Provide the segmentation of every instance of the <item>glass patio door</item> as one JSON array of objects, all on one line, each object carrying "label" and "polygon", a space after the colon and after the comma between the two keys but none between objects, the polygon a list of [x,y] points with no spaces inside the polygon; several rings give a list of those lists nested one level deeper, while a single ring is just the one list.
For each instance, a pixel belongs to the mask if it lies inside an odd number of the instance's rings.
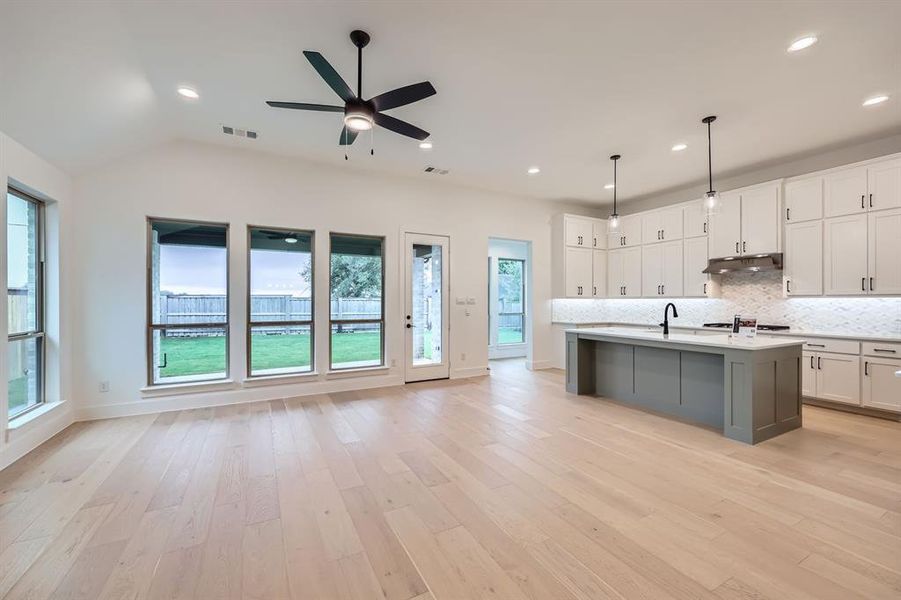
[{"label": "glass patio door", "polygon": [[407,233],[405,237],[404,255],[405,273],[405,309],[403,325],[405,333],[405,381],[410,382],[449,377],[448,327],[448,259],[449,237]]}]

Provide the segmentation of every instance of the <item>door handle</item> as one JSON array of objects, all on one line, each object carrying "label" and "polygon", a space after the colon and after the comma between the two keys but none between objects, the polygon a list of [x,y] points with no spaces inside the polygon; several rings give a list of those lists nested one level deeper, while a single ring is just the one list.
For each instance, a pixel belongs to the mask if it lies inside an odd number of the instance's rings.
[{"label": "door handle", "polygon": [[865,376],[868,376],[868,361],[865,361],[865,373],[864,371]]}]

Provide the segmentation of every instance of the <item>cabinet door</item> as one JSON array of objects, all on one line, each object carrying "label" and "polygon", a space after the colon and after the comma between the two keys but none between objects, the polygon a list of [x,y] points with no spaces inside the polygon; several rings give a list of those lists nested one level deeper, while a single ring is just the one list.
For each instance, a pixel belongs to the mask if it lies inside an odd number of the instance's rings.
[{"label": "cabinet door", "polygon": [[790,295],[823,295],[823,221],[809,221],[785,225],[785,257],[784,276],[786,283],[786,292]]},{"label": "cabinet door", "polygon": [[642,261],[641,266],[641,295],[644,297],[658,297],[662,295],[663,269],[663,251],[662,244],[642,245],[641,250]]},{"label": "cabinet door", "polygon": [[681,240],[677,240],[661,244],[663,273],[661,290],[663,295],[669,297],[681,297],[683,294],[683,249]]},{"label": "cabinet door", "polygon": [[626,297],[640,297],[641,293],[641,266],[641,257],[642,247],[631,247],[623,250],[623,279]]},{"label": "cabinet door", "polygon": [[814,353],[802,352],[802,362],[801,366],[802,372],[802,388],[801,392],[802,396],[816,398],[816,381],[817,377],[816,360],[816,356]]},{"label": "cabinet door", "polygon": [[824,177],[824,217],[832,217],[866,212],[867,176],[867,167],[861,167],[857,168],[847,169],[829,174]]},{"label": "cabinet door", "polygon": [[683,235],[683,209],[679,207],[658,210],[661,233],[661,239],[665,241],[673,241],[682,239]]},{"label": "cabinet door", "polygon": [[781,222],[779,216],[779,185],[774,185],[743,192],[741,196],[741,221],[742,237],[741,254],[762,254],[779,252],[779,231]]},{"label": "cabinet door", "polygon": [[720,197],[721,209],[719,213],[711,216],[709,222],[709,252],[711,258],[718,258],[734,256],[740,254],[741,230],[741,199],[739,194],[725,193]]},{"label": "cabinet door", "polygon": [[565,218],[565,242],[567,246],[578,247],[591,247],[593,238],[593,220],[589,218],[582,218],[567,215]]},{"label": "cabinet door", "polygon": [[602,298],[606,297],[607,285],[607,252],[604,250],[593,250],[593,265],[592,296],[596,298]]},{"label": "cabinet door", "polygon": [[607,224],[606,220],[595,220],[593,223],[593,247],[596,249],[607,249]]},{"label": "cabinet door", "polygon": [[817,377],[816,388],[818,398],[847,404],[860,405],[860,356],[821,353],[816,356]]},{"label": "cabinet door", "polygon": [[642,232],[642,239],[644,244],[656,243],[662,240],[662,211],[652,211],[641,214]]},{"label": "cabinet door", "polygon": [[867,287],[870,294],[880,295],[891,294],[901,294],[901,209],[873,212],[868,215],[868,276]]},{"label": "cabinet door", "polygon": [[683,278],[684,284],[683,295],[687,297],[705,297],[707,292],[708,275],[702,272],[708,265],[707,244],[707,238],[703,237],[685,238],[683,248]]},{"label": "cabinet door", "polygon": [[707,215],[702,201],[696,201],[683,208],[683,234],[685,238],[707,236]]},{"label": "cabinet door", "polygon": [[868,180],[868,198],[867,205],[869,210],[878,210],[894,208],[901,208],[901,158],[872,165],[867,168]]},{"label": "cabinet door", "polygon": [[824,220],[824,295],[862,295],[867,293],[867,215],[862,214],[833,218]]},{"label": "cabinet door", "polygon": [[624,284],[623,277],[623,250],[609,250],[607,253],[607,297],[613,298],[622,297],[623,293],[622,288]]},{"label": "cabinet door", "polygon": [[785,186],[785,201],[784,222],[791,223],[819,219],[823,217],[823,177],[816,177],[810,179],[788,182]]},{"label": "cabinet door", "polygon": [[621,227],[624,240],[624,246],[636,246],[642,244],[642,230],[641,215],[631,215],[621,218],[622,227]]},{"label": "cabinet door", "polygon": [[592,276],[592,257],[593,251],[589,248],[566,248],[565,263],[565,289],[567,297],[576,298],[591,296]]},{"label": "cabinet door", "polygon": [[894,376],[896,371],[901,371],[901,360],[895,360],[864,357],[864,369],[862,381],[863,394],[862,399],[862,405],[901,413],[901,377]]}]

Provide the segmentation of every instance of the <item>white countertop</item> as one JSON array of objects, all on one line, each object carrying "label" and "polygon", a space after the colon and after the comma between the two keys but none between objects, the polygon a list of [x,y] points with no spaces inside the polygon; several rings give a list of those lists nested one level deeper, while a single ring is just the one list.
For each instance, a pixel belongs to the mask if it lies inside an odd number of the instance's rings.
[{"label": "white countertop", "polygon": [[602,327],[593,328],[566,329],[567,333],[598,335],[607,337],[620,338],[624,340],[640,340],[709,347],[725,348],[749,350],[764,350],[801,345],[805,342],[801,339],[783,338],[778,339],[757,337],[753,338],[733,338],[726,334],[706,335],[702,336],[680,333],[671,333],[666,337],[660,332],[647,331],[630,328]]},{"label": "white countertop", "polygon": [[[795,329],[784,331],[759,331],[758,335],[774,336],[830,338],[889,343],[901,343],[901,336],[885,335],[876,336],[864,334],[855,334],[815,331],[803,331]],[[553,324],[569,326],[584,325],[593,325],[599,327],[636,327],[653,328],[659,331],[660,327],[655,324],[646,323],[586,321],[582,322],[564,321],[554,321]],[[720,329],[688,325],[679,325],[671,322],[670,327],[671,331],[675,330],[712,332],[724,330]]]}]

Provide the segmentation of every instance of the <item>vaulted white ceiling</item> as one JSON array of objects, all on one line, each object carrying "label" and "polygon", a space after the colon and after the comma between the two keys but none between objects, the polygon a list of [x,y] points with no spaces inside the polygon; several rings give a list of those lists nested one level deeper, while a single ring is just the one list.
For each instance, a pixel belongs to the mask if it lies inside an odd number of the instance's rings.
[{"label": "vaulted white ceiling", "polygon": [[[613,193],[602,187],[612,179],[609,154],[620,153],[620,198],[628,198],[699,181],[706,171],[706,138],[699,118],[714,113],[714,169],[731,172],[849,142],[884,136],[901,130],[901,2],[408,2],[61,2],[4,0],[0,7],[0,129],[74,174],[166,139],[181,138],[241,146],[377,171],[418,176],[427,164],[450,170],[448,181],[544,198],[607,202]],[[439,90],[437,96],[390,112],[430,131],[436,147],[425,154],[414,141],[381,129],[374,132],[375,157],[370,157],[368,136],[360,135],[347,160],[337,144],[342,115],[281,110],[266,107],[265,99],[339,103],[301,54],[304,49],[320,50],[350,84],[355,81],[356,53],[347,36],[354,27],[368,30],[373,40],[364,53],[364,96],[427,79]],[[785,52],[790,41],[810,32],[819,36],[819,44],[795,55]],[[220,124],[257,130],[260,138],[253,142],[223,136]],[[183,83],[200,91],[200,101],[186,102],[174,92]],[[876,93],[891,93],[891,101],[864,110],[862,100]],[[670,151],[678,141],[689,145],[683,153]],[[539,176],[525,175],[531,165],[541,166]]]}]

